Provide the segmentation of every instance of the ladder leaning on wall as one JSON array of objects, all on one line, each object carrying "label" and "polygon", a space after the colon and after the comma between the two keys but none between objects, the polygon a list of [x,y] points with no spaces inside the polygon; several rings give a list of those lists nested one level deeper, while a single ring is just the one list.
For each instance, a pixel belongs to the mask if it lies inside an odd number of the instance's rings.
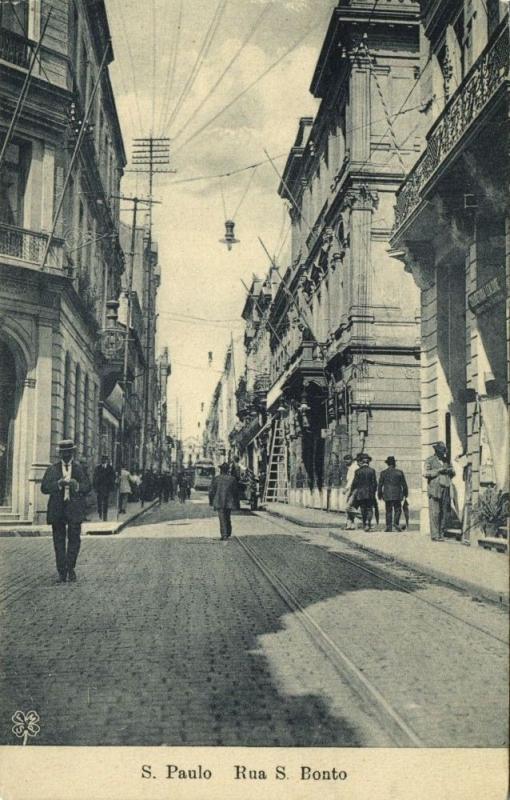
[{"label": "ladder leaning on wall", "polygon": [[287,448],[285,437],[284,421],[279,417],[277,417],[274,428],[270,452],[269,464],[263,498],[263,503],[278,502],[289,503],[289,489],[287,455]]}]

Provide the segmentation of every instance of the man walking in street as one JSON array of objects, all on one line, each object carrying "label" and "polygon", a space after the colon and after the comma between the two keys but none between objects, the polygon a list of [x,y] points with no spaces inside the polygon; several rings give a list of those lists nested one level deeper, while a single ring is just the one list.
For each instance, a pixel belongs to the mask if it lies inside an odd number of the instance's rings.
[{"label": "man walking in street", "polygon": [[220,467],[220,475],[214,478],[209,491],[209,502],[218,513],[220,528],[220,537],[223,542],[229,539],[232,533],[231,516],[232,510],[238,510],[240,506],[239,501],[239,493],[237,480],[233,475],[229,475],[229,464],[223,463]]},{"label": "man walking in street", "polygon": [[455,472],[449,461],[446,445],[442,442],[437,442],[432,445],[435,453],[425,461],[424,476],[428,481],[429,516],[430,531],[432,541],[443,541],[446,528],[448,513],[450,509],[450,488]]},{"label": "man walking in street", "polygon": [[123,466],[120,471],[119,482],[119,514],[126,513],[128,499],[131,493],[131,476],[129,470]]},{"label": "man walking in street", "polygon": [[355,500],[360,506],[364,530],[369,531],[371,527],[372,514],[376,500],[377,484],[377,479],[375,470],[369,466],[371,458],[368,454],[360,454],[359,458],[360,466],[356,471],[352,486],[352,493]]},{"label": "man walking in street", "polygon": [[354,509],[359,508],[359,503],[356,499],[353,490],[354,477],[361,464],[361,458],[362,454],[358,452],[355,461],[350,454],[344,455],[345,469],[346,473],[344,490],[345,500],[345,508],[347,515],[347,520],[346,529],[351,530],[355,530],[355,516]]},{"label": "man walking in street", "polygon": [[396,531],[400,530],[400,519],[402,512],[402,502],[408,495],[408,488],[404,473],[399,469],[396,468],[396,459],[392,456],[388,456],[385,462],[388,466],[379,476],[378,491],[378,499],[384,500],[386,512],[386,532],[392,532],[394,523]]},{"label": "man walking in street", "polygon": [[86,515],[85,498],[91,488],[87,474],[79,464],[73,460],[75,447],[73,440],[65,439],[58,444],[60,460],[46,469],[41,485],[41,493],[49,495],[47,511],[47,521],[52,527],[53,539],[59,583],[72,582],[76,580],[75,568],[80,547],[81,525]]},{"label": "man walking in street", "polygon": [[97,497],[97,507],[100,520],[106,521],[108,515],[109,495],[114,490],[115,484],[115,473],[112,465],[110,464],[108,455],[104,454],[101,459],[101,463],[95,467],[93,478],[93,487]]}]

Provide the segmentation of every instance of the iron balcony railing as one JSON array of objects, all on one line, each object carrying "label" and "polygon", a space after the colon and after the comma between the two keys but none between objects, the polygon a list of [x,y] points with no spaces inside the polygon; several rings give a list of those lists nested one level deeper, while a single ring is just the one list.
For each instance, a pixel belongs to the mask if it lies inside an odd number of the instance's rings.
[{"label": "iron balcony railing", "polygon": [[397,194],[394,233],[400,229],[421,202],[423,189],[455,147],[468,132],[471,125],[480,115],[497,91],[509,77],[509,43],[508,20],[506,19],[495,39],[489,43],[466,76],[463,82],[449,101],[428,135],[426,149],[409,174]]},{"label": "iron balcony railing", "polygon": [[0,59],[23,68],[28,69],[30,64],[31,42],[27,38],[5,28],[0,28]]},{"label": "iron balcony railing", "polygon": [[[41,266],[49,234],[28,230],[0,222],[0,256],[17,259],[33,266]],[[63,254],[64,244],[63,240],[53,237],[46,263],[46,268],[63,269]]]}]

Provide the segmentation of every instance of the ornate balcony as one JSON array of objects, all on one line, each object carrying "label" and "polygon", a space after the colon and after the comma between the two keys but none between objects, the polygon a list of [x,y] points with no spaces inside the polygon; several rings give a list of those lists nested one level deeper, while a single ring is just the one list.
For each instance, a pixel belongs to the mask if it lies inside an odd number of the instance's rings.
[{"label": "ornate balcony", "polygon": [[0,59],[28,70],[30,62],[31,43],[27,38],[5,28],[0,28]]},{"label": "ornate balcony", "polygon": [[[20,228],[0,222],[0,258],[15,259],[25,263],[32,268],[40,267],[48,239],[48,234]],[[64,244],[63,240],[53,237],[46,263],[46,268],[63,270],[63,254]]]},{"label": "ornate balcony", "polygon": [[487,106],[500,87],[509,79],[509,44],[508,21],[506,18],[497,36],[485,49],[466,76],[459,88],[446,105],[441,115],[427,136],[427,147],[407,177],[396,196],[394,235],[403,226],[421,201],[424,189],[453,150],[468,133],[470,128]]}]

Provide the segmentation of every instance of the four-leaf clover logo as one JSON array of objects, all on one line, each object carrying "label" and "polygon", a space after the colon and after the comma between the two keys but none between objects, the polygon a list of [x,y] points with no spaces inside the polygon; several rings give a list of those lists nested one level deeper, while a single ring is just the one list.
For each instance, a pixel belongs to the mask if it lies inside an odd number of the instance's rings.
[{"label": "four-leaf clover logo", "polygon": [[23,745],[27,744],[29,735],[35,737],[40,731],[39,725],[37,724],[40,720],[39,715],[33,710],[26,713],[18,710],[11,718],[14,723],[11,731],[19,738],[23,738]]}]

